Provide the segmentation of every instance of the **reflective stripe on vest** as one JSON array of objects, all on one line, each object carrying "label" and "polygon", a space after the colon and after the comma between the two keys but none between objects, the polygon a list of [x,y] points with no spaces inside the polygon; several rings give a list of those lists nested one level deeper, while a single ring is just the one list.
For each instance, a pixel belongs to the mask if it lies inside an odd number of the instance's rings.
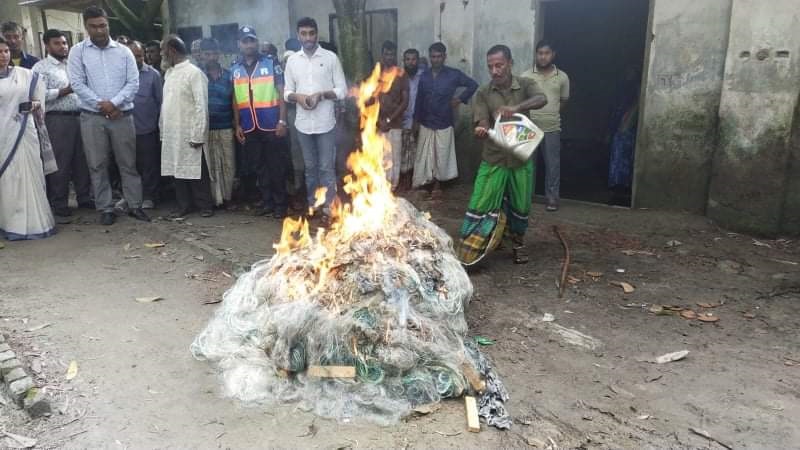
[{"label": "reflective stripe on vest", "polygon": [[243,63],[234,68],[234,89],[237,108],[239,112],[239,123],[245,133],[250,132],[257,128],[264,131],[272,131],[276,129],[279,116],[279,93],[275,85],[272,69],[265,65],[263,60],[257,63],[251,78],[248,74]]}]

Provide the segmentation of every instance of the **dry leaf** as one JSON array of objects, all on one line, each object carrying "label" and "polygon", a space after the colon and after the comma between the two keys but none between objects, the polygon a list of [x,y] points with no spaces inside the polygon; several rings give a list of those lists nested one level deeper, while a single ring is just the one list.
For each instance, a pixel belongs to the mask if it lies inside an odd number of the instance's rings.
[{"label": "dry leaf", "polygon": [[711,303],[703,302],[701,303],[697,303],[698,306],[704,308],[715,308],[723,305],[721,304],[723,303]]},{"label": "dry leaf", "polygon": [[664,312],[664,307],[660,305],[653,305],[649,308],[649,312],[656,314],[659,314]]},{"label": "dry leaf", "polygon": [[593,278],[599,278],[603,276],[603,274],[602,272],[590,271],[585,274]]},{"label": "dry leaf", "polygon": [[667,363],[681,360],[685,358],[689,354],[689,350],[681,350],[683,351],[674,352],[665,354],[658,357],[651,361],[657,364],[663,364]]},{"label": "dry leaf", "polygon": [[163,300],[163,298],[159,296],[154,296],[152,297],[138,297],[137,296],[136,301],[142,303],[150,303],[158,301]]},{"label": "dry leaf", "polygon": [[749,312],[745,312],[744,314],[743,312],[743,317],[744,317],[748,319],[752,319],[756,318],[756,315],[753,313]]},{"label": "dry leaf", "polygon": [[74,361],[71,361],[69,365],[65,376],[66,380],[70,380],[74,379],[77,375],[78,371],[78,366],[77,362],[73,360]]},{"label": "dry leaf", "polygon": [[614,281],[616,282],[610,282],[610,284],[616,286],[621,287],[626,294],[632,293],[636,290],[635,289],[632,285],[626,282]]},{"label": "dry leaf", "polygon": [[165,246],[167,244],[163,242],[158,242],[156,243],[146,243],[143,245],[147,248],[160,248]]},{"label": "dry leaf", "polygon": [[576,284],[580,282],[581,280],[572,276],[568,276],[567,281],[571,284]]},{"label": "dry leaf", "polygon": [[207,305],[211,304],[217,304],[222,302],[222,300],[220,299],[215,299],[213,300],[209,300],[202,303]]},{"label": "dry leaf", "polygon": [[227,278],[232,278],[232,276],[226,272],[222,271],[224,272],[221,272],[223,276],[225,276]]},{"label": "dry leaf", "polygon": [[717,322],[719,319],[719,317],[712,315],[714,314],[709,313],[705,313],[698,316],[697,319],[703,322]]},{"label": "dry leaf", "polygon": [[622,253],[628,256],[638,255],[647,256],[656,256],[656,254],[648,251],[636,250],[626,250],[622,251]]},{"label": "dry leaf", "polygon": [[693,320],[697,318],[697,314],[692,310],[691,309],[687,309],[680,312],[680,316],[685,319],[689,320]]},{"label": "dry leaf", "polygon": [[52,325],[52,323],[45,323],[40,325],[32,327],[24,331],[29,332],[34,332],[48,327]]}]

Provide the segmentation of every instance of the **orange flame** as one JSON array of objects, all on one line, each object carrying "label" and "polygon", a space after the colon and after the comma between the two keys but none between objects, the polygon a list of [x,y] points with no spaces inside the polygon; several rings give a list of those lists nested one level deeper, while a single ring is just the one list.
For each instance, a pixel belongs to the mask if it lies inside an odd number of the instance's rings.
[{"label": "orange flame", "polygon": [[[274,246],[278,258],[285,257],[296,251],[305,250],[304,256],[317,275],[315,291],[325,284],[334,259],[337,247],[363,233],[379,233],[390,221],[397,204],[391,190],[391,184],[386,177],[383,152],[384,140],[377,129],[380,107],[379,96],[389,91],[395,78],[403,73],[397,66],[384,70],[377,64],[370,76],[352,91],[361,114],[361,148],[350,155],[347,163],[351,173],[344,177],[344,191],[351,196],[351,203],[342,205],[336,200],[332,206],[330,228],[326,231],[320,228],[312,238],[309,229],[309,224],[305,218],[287,218],[284,222],[280,241]],[[315,191],[315,205],[309,209],[313,210],[324,204],[326,190],[322,188]]]}]

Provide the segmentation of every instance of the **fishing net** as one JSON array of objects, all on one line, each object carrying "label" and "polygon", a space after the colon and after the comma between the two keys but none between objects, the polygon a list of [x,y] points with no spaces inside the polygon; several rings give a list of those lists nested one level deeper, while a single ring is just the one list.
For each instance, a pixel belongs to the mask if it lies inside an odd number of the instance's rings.
[{"label": "fishing net", "polygon": [[[496,380],[482,355],[468,342],[464,310],[472,296],[472,284],[454,254],[450,237],[404,199],[395,199],[389,218],[382,228],[343,239],[333,231],[320,242],[334,256],[320,265],[319,246],[300,247],[255,264],[224,296],[221,306],[190,347],[194,357],[215,362],[221,371],[225,394],[250,404],[292,402],[321,416],[340,420],[359,417],[383,424],[393,423],[420,405],[438,402],[443,398],[460,396],[471,389],[464,372],[468,366],[485,375],[491,392]],[[344,366],[356,368],[354,378],[330,378],[310,376],[306,371],[312,366]],[[501,402],[508,397],[501,383],[494,396]]]}]

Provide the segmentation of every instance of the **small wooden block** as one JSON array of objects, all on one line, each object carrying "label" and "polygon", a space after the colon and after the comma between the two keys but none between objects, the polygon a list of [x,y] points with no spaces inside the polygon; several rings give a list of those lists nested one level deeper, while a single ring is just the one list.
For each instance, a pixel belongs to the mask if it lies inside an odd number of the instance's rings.
[{"label": "small wooden block", "polygon": [[480,432],[480,425],[477,406],[476,398],[471,396],[465,396],[465,405],[468,431],[478,433],[476,432]]},{"label": "small wooden block", "polygon": [[307,375],[312,377],[329,378],[355,378],[356,370],[354,366],[310,366],[307,370]]},{"label": "small wooden block", "polygon": [[481,375],[476,371],[472,365],[468,363],[464,363],[461,368],[463,374],[469,383],[473,391],[477,393],[483,393],[486,388],[486,383],[484,379],[482,379]]}]

